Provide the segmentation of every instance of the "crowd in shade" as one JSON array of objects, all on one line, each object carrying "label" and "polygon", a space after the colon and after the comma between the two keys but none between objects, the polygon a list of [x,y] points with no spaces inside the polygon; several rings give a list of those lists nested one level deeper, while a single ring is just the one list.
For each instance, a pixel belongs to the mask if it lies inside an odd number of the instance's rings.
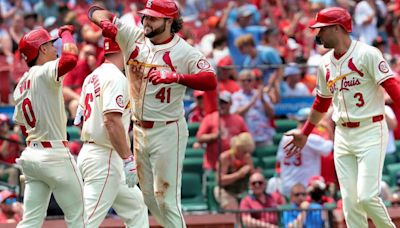
[{"label": "crowd in shade", "polygon": [[[216,71],[219,89],[211,91],[186,91],[186,99],[192,102],[186,113],[188,124],[200,124],[194,142],[188,147],[204,149],[203,168],[205,174],[218,173],[216,180],[219,184],[213,192],[220,207],[226,209],[251,209],[274,208],[280,205],[289,205],[289,208],[320,209],[327,203],[336,203],[340,209],[341,204],[333,160],[332,133],[335,127],[328,115],[315,129],[309,142],[305,148],[307,158],[293,157],[289,161],[283,154],[282,148],[288,139],[284,137],[276,143],[276,119],[292,119],[296,121],[297,128],[301,128],[310,112],[304,108],[294,115],[280,116],[275,115],[275,107],[284,97],[302,97],[315,95],[317,67],[322,57],[328,50],[314,42],[316,32],[308,27],[314,22],[316,13],[325,7],[338,6],[349,11],[353,19],[352,39],[359,40],[378,48],[390,64],[396,78],[400,80],[400,1],[394,0],[177,0],[184,25],[179,35],[203,53]],[[71,126],[76,113],[84,79],[104,61],[103,38],[101,29],[88,19],[87,10],[91,4],[97,4],[112,11],[123,20],[141,27],[141,15],[137,12],[144,8],[144,0],[0,0],[0,105],[13,106],[12,91],[28,67],[18,49],[18,44],[23,35],[36,28],[43,27],[53,36],[58,36],[57,28],[70,23],[75,29],[74,38],[79,48],[79,59],[75,68],[66,75],[63,85],[65,108],[69,118],[68,124],[77,131],[78,138],[69,144],[71,152],[77,156],[80,149],[79,128]],[[10,186],[17,185],[19,172],[11,166],[24,148],[24,139],[15,126],[10,115],[0,114],[0,180]],[[0,222],[19,221],[22,213],[21,206],[11,192],[5,190],[0,193]],[[386,118],[390,131],[388,154],[396,154],[395,140],[400,139],[400,107],[394,107],[388,95],[386,101]],[[271,166],[275,175],[265,176],[264,170],[257,165],[253,155],[257,148],[274,147],[278,148]],[[310,220],[315,224],[324,222],[325,215],[318,212],[307,214],[297,212],[283,214],[281,224],[290,227]],[[268,213],[260,214],[242,213],[242,220],[249,226],[274,227],[280,218]],[[395,183],[382,183],[382,198],[394,207],[400,206],[400,173]],[[61,54],[61,39],[53,43]]]}]

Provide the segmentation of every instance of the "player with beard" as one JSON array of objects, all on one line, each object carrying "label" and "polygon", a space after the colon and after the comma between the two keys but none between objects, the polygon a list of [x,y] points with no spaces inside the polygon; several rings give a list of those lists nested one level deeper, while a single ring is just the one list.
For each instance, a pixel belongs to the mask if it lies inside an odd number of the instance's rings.
[{"label": "player with beard", "polygon": [[[186,87],[197,90],[212,90],[216,88],[216,74],[202,53],[188,44],[176,34],[182,27],[182,20],[177,6],[173,0],[147,0],[144,10],[140,11],[142,18],[143,30],[132,24],[128,24],[115,17],[112,13],[97,6],[92,6],[89,10],[89,19],[102,28],[104,36],[116,41],[123,52],[125,64],[125,69],[129,82],[129,87],[134,125],[134,152],[137,163],[137,172],[144,199],[150,211],[161,225],[168,228],[186,227],[180,205],[182,167],[188,136],[188,131],[184,113],[183,100]],[[129,163],[134,158],[130,156],[124,160]]]}]

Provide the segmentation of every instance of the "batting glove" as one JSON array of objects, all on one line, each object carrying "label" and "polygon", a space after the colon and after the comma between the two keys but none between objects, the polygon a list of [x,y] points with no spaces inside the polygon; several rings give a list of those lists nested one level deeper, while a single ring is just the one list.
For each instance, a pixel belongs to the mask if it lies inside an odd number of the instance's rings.
[{"label": "batting glove", "polygon": [[102,35],[105,37],[107,37],[115,41],[115,40],[117,33],[118,29],[117,28],[113,23],[108,20],[103,20],[100,22],[100,26],[102,29]]},{"label": "batting glove", "polygon": [[70,25],[63,25],[65,26],[61,26],[58,30],[58,36],[61,37],[62,37],[64,32],[68,32],[72,35],[74,32],[74,26]]},{"label": "batting glove", "polygon": [[136,163],[133,155],[131,155],[126,159],[124,159],[124,170],[126,178],[126,182],[129,188],[130,187],[134,187],[138,182],[136,166]]},{"label": "batting glove", "polygon": [[157,85],[162,83],[164,84],[179,83],[179,78],[180,80],[181,75],[174,72],[161,71],[157,71],[155,70],[151,72],[150,73],[148,77],[149,81],[152,82],[153,85]]}]

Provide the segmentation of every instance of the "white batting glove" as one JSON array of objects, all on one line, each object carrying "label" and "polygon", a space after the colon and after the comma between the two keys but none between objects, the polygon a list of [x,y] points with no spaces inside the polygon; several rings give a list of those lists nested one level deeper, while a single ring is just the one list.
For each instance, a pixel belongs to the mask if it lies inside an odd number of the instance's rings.
[{"label": "white batting glove", "polygon": [[138,182],[136,166],[136,163],[133,155],[131,155],[126,159],[124,159],[124,170],[126,178],[126,182],[129,188],[130,187],[134,187]]},{"label": "white batting glove", "polygon": [[75,118],[74,120],[74,124],[75,126],[79,126],[81,123],[83,118],[84,110],[80,105],[78,105]]}]

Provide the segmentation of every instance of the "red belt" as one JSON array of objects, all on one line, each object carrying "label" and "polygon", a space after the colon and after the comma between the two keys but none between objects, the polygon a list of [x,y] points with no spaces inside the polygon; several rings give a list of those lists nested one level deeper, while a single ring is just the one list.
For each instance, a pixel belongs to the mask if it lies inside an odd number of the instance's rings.
[{"label": "red belt", "polygon": [[[41,144],[43,148],[53,148],[54,146],[53,147],[50,141],[39,141],[41,142],[37,142]],[[62,141],[62,144],[65,146],[63,147],[68,147],[68,141]],[[27,141],[27,145],[30,146],[32,142],[31,141]]]},{"label": "red belt", "polygon": [[[154,121],[146,121],[134,120],[134,124],[141,127],[146,129],[150,129],[153,128],[155,123],[158,123]],[[165,123],[165,125],[169,125],[168,124],[176,122],[178,120],[175,120],[171,121],[162,122],[160,123]]]},{"label": "red belt", "polygon": [[[340,124],[344,127],[352,128],[356,128],[360,126],[360,122],[347,122]],[[376,115],[378,116],[373,116],[372,119],[373,124],[374,122],[378,122],[384,119],[384,115]]]}]

